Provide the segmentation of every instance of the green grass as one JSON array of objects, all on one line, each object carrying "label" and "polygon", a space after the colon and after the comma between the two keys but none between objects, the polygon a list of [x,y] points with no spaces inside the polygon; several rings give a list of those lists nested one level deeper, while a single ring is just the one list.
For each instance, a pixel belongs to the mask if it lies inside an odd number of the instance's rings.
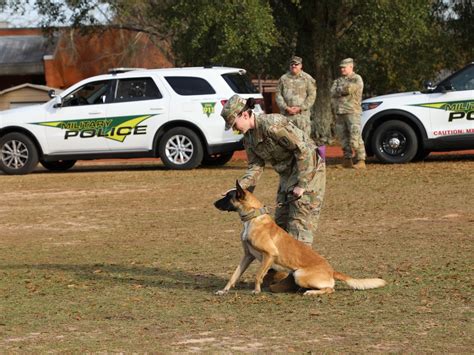
[{"label": "green grass", "polygon": [[[472,190],[474,162],[470,156],[460,160],[443,157],[432,158],[424,163],[395,166],[369,163],[367,171],[340,170],[331,160],[327,173],[327,190],[319,231],[313,246],[338,270],[356,277],[382,277],[389,282],[385,288],[367,291],[353,291],[338,283],[334,294],[316,298],[303,297],[301,293],[251,295],[256,265],[252,265],[236,288],[223,298],[213,293],[224,286],[242,256],[239,238],[241,226],[237,214],[218,212],[212,204],[245,170],[244,162],[233,162],[222,168],[167,172],[160,164],[95,165],[83,162],[68,173],[56,174],[41,171],[25,176],[0,176],[0,346],[1,352],[240,352],[310,352],[471,353],[474,345],[472,319],[472,267],[474,222]],[[255,192],[269,207],[273,205],[278,176],[268,167]]]}]

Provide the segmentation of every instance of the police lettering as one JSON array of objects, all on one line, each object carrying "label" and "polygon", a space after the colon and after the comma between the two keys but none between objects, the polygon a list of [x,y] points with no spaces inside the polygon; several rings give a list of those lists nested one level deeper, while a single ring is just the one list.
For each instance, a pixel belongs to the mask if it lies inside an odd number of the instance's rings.
[{"label": "police lettering", "polygon": [[132,127],[128,126],[118,127],[112,127],[109,131],[103,128],[95,129],[73,130],[69,130],[65,132],[64,140],[74,137],[86,138],[101,137],[121,136],[136,135],[142,135],[146,134],[146,125]]},{"label": "police lettering", "polygon": [[451,112],[449,115],[449,117],[448,121],[450,122],[456,119],[461,119],[465,118],[468,120],[474,120],[474,111],[464,112],[460,111],[462,112]]}]

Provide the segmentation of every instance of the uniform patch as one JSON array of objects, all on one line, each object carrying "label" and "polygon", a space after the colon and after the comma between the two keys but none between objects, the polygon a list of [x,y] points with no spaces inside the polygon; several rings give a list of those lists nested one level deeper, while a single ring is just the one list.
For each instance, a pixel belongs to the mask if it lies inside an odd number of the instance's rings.
[{"label": "uniform patch", "polygon": [[291,144],[290,140],[286,137],[281,137],[278,141],[278,143],[282,146],[286,148],[290,148]]},{"label": "uniform patch", "polygon": [[273,132],[274,135],[278,144],[285,148],[289,150],[292,150],[296,148],[295,138],[287,129],[283,128],[279,127],[281,128],[274,129]]}]

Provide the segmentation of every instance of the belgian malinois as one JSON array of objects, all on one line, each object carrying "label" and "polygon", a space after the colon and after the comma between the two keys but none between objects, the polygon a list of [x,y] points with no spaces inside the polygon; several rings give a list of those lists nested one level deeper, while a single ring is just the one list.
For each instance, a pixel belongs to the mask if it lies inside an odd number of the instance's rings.
[{"label": "belgian malinois", "polygon": [[271,267],[293,273],[296,284],[307,291],[303,295],[317,295],[334,293],[335,280],[343,281],[351,288],[360,290],[377,288],[385,286],[387,282],[380,278],[356,279],[334,270],[325,258],[320,255],[309,246],[296,240],[276,224],[262,203],[249,190],[243,190],[237,181],[235,190],[228,191],[224,197],[215,202],[215,207],[223,211],[233,211],[238,212],[244,224],[244,228],[241,235],[241,239],[244,251],[244,255],[224,289],[217,291],[216,294],[223,295],[230,290],[252,262],[257,259],[262,263],[257,271],[253,293],[261,293],[261,285],[263,278]]}]

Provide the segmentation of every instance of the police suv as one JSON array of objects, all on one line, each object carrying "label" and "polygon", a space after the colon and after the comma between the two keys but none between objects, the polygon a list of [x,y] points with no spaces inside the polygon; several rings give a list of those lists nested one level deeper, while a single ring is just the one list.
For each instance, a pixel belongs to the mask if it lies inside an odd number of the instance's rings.
[{"label": "police suv", "polygon": [[362,134],[368,155],[374,155],[381,161],[385,163],[405,163],[410,161],[424,159],[431,151],[442,151],[474,149],[474,61],[434,86],[430,83],[426,83],[426,90],[422,92],[416,92],[402,93],[373,97],[362,102]]},{"label": "police suv", "polygon": [[[224,129],[224,121],[219,114],[227,99],[236,93],[245,98],[254,97],[258,103],[263,103],[263,99],[247,77],[244,69],[224,67],[183,68],[126,70],[114,70],[109,74],[92,77],[79,82],[58,95],[50,91],[51,100],[45,104],[14,109],[0,112],[0,169],[7,174],[25,174],[31,172],[39,162],[48,170],[61,171],[71,168],[80,159],[128,158],[141,157],[160,157],[165,166],[174,169],[191,169],[201,164],[220,165],[229,161],[234,151],[242,149],[242,136]],[[262,111],[261,105],[256,105],[256,112]]]}]

